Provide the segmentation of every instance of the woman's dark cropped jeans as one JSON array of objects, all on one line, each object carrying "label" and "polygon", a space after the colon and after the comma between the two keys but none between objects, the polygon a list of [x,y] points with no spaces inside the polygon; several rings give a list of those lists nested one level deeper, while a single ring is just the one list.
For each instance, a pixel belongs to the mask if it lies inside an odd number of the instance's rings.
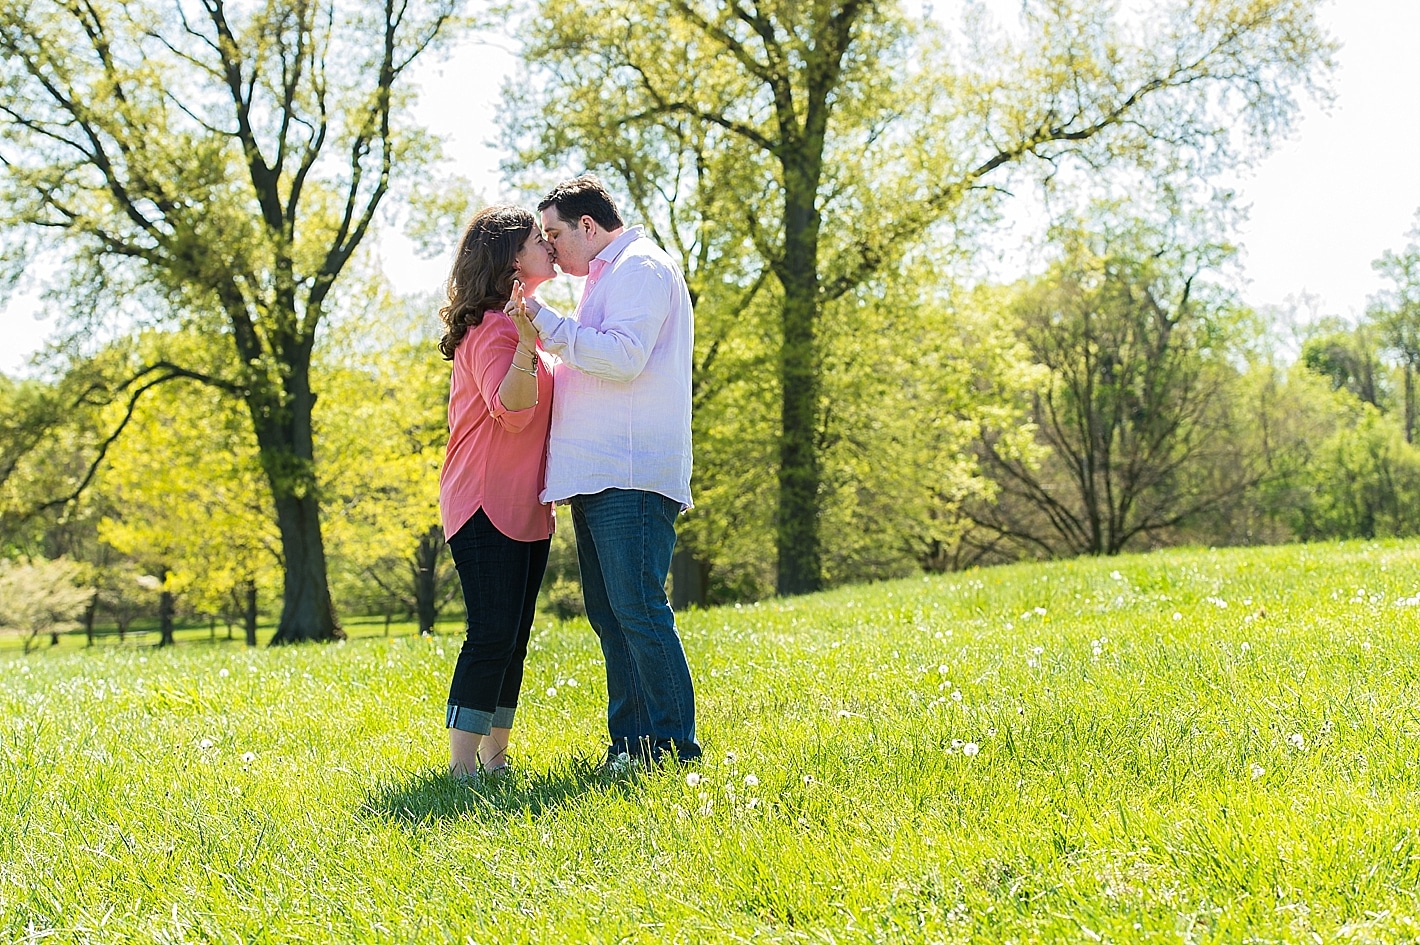
[{"label": "woman's dark cropped jeans", "polygon": [[511,729],[518,700],[537,594],[547,565],[550,539],[524,543],[501,534],[481,508],[448,542],[462,587],[467,612],[467,634],[456,664],[449,694],[446,727],[487,735],[493,727]]}]

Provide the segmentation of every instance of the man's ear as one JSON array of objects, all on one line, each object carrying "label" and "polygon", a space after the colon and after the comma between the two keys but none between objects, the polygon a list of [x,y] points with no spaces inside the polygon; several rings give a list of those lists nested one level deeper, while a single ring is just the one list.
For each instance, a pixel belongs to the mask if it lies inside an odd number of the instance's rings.
[{"label": "man's ear", "polygon": [[583,215],[579,221],[582,228],[589,236],[593,235],[597,226],[596,221],[589,215]]}]

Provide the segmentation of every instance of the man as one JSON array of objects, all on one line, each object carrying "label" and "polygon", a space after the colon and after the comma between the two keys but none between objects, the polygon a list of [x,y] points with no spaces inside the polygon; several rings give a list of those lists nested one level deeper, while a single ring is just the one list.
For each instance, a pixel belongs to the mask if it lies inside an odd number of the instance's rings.
[{"label": "man", "polygon": [[676,263],[637,227],[626,228],[610,196],[595,176],[582,176],[559,185],[539,204],[542,226],[563,273],[588,277],[574,318],[567,318],[531,299],[526,301],[545,349],[558,356],[544,502],[570,501],[586,609],[605,656],[608,695],[609,765],[632,758],[650,764],[698,759],[692,679],[664,587],[676,538],[674,518],[690,506],[693,315],[685,279]]}]

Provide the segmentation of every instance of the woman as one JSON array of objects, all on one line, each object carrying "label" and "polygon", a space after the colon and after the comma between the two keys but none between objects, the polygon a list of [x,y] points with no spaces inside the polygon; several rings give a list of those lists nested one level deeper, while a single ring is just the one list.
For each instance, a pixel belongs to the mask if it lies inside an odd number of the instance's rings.
[{"label": "woman", "polygon": [[438,348],[453,363],[449,407],[450,436],[440,481],[440,503],[444,529],[461,582],[467,611],[467,635],[454,670],[446,716],[450,739],[450,773],[458,777],[507,769],[506,751],[519,694],[536,597],[546,567],[553,524],[552,508],[540,503],[553,392],[550,367],[540,365],[536,331],[521,304],[522,297],[555,275],[552,252],[531,213],[518,207],[498,206],[481,210],[467,225],[447,284],[448,302],[439,312],[446,329]]}]

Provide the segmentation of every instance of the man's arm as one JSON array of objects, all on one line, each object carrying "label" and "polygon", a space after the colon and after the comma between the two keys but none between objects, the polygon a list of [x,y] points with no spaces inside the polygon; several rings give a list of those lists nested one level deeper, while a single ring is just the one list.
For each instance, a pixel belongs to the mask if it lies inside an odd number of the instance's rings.
[{"label": "man's arm", "polygon": [[[541,306],[532,319],[545,349],[584,374],[614,381],[631,381],[641,373],[671,309],[673,288],[670,274],[649,260],[607,275],[596,288],[606,314],[601,325],[593,328],[561,315],[547,306]],[[529,309],[533,308],[533,300],[528,300]]]}]

